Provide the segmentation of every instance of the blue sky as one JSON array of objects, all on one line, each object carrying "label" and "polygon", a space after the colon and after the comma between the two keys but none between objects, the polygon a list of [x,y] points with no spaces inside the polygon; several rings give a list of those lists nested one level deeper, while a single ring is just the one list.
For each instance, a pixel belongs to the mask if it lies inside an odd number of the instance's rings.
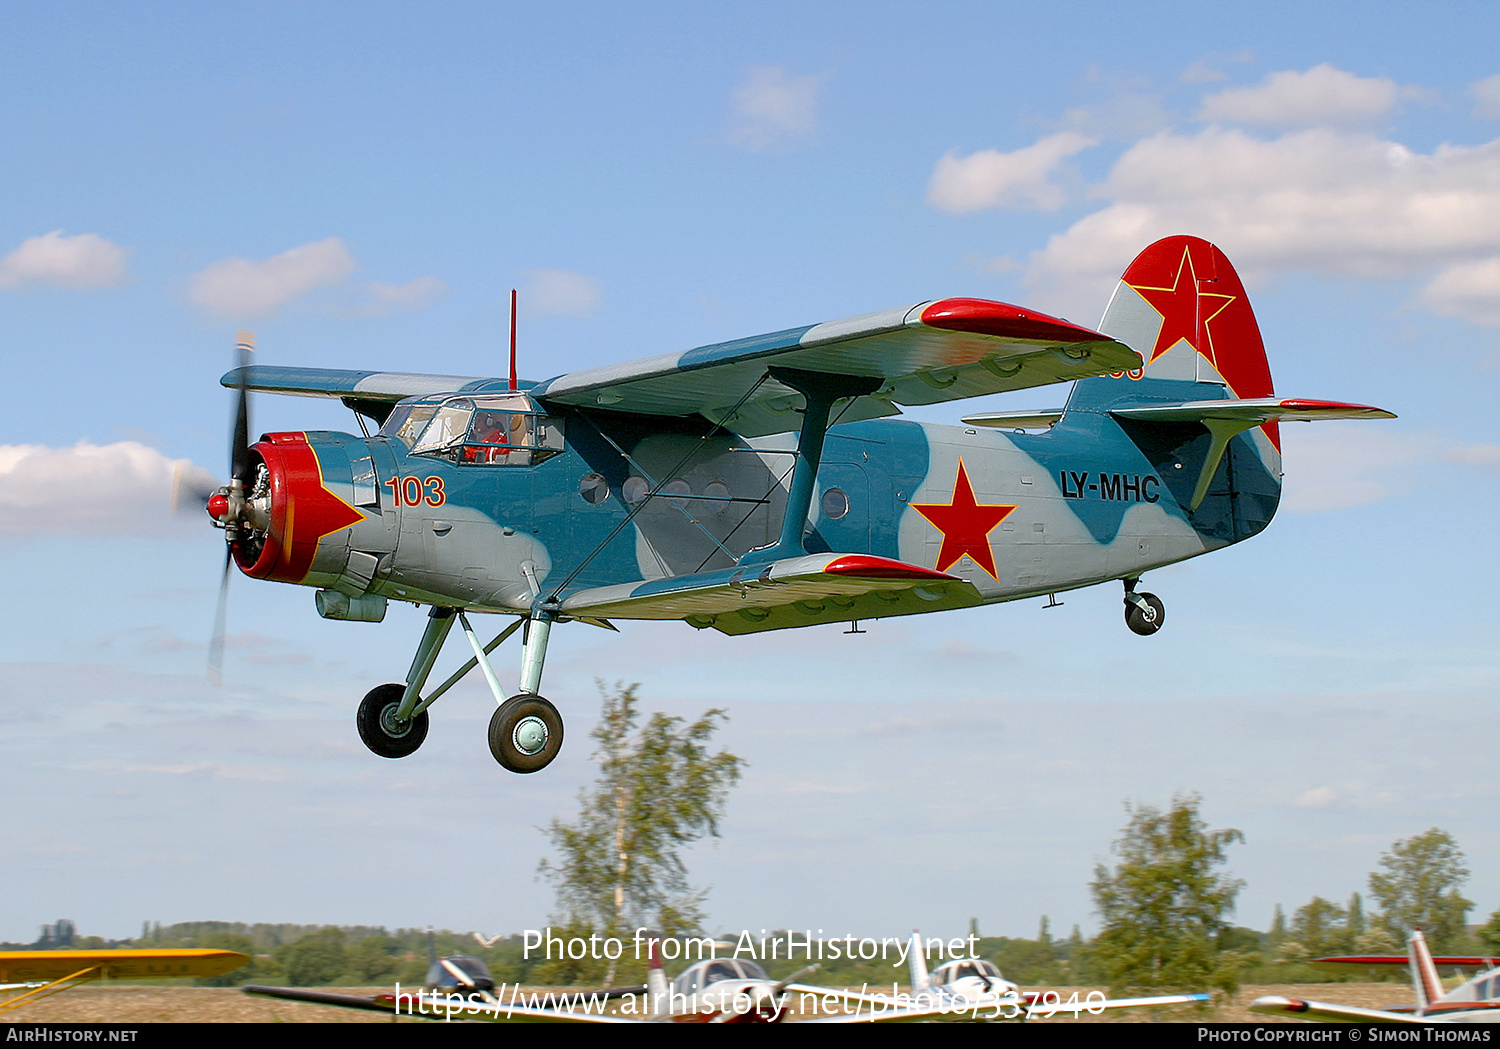
[{"label": "blue sky", "polygon": [[[585,736],[601,679],[639,681],[648,705],[687,715],[727,706],[724,742],[751,761],[717,842],[690,855],[716,929],[821,928],[831,935],[963,934],[972,915],[988,935],[1093,925],[1087,882],[1134,804],[1198,791],[1210,824],[1243,829],[1230,869],[1247,880],[1238,920],[1264,929],[1274,905],[1348,897],[1393,841],[1441,825],[1466,849],[1478,920],[1500,906],[1495,513],[1500,377],[1500,18],[1490,5],[918,5],[264,4],[242,7],[12,3],[1,48],[0,369],[0,585],[9,597],[0,644],[0,779],[7,801],[0,847],[10,889],[0,939],[30,940],[41,922],[72,916],[86,932],[130,936],[144,920],[332,921],[516,931],[545,922],[552,896],[533,874],[547,847],[537,828],[568,814],[590,774]],[[354,735],[353,709],[368,687],[402,676],[422,616],[396,609],[382,626],[320,621],[305,589],[235,580],[225,688],[202,680],[222,551],[218,532],[165,511],[177,462],[222,476],[231,396],[218,386],[238,327],[254,327],[265,363],[502,374],[509,288],[521,288],[521,371],[532,378],[954,294],[1026,303],[1093,325],[1118,272],[1155,237],[1180,231],[1214,239],[1247,278],[1280,393],[1380,404],[1399,421],[1286,428],[1287,499],[1270,530],[1240,547],[1152,574],[1168,626],[1149,640],[1124,630],[1115,588],[1076,592],[1046,613],[1034,602],[878,624],[857,638],[830,628],[731,640],[671,624],[557,630],[544,690],[569,716],[570,745],[542,776],[501,773],[482,743],[490,699],[477,681],[442,701],[424,750],[398,764],[369,756]],[[304,399],[259,398],[255,429],[353,428],[346,410]],[[1063,393],[1039,389],[1005,404],[1051,408]],[[936,421],[990,405],[924,409]]]}]

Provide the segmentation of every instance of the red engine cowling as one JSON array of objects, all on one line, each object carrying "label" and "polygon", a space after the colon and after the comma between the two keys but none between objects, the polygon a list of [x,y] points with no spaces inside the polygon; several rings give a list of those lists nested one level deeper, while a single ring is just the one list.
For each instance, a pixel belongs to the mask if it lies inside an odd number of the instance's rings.
[{"label": "red engine cowling", "polygon": [[234,556],[242,572],[253,577],[293,583],[303,583],[312,568],[322,538],[361,521],[365,516],[324,487],[321,463],[304,432],[269,434],[249,449],[253,480],[246,493],[248,530],[234,545]]}]

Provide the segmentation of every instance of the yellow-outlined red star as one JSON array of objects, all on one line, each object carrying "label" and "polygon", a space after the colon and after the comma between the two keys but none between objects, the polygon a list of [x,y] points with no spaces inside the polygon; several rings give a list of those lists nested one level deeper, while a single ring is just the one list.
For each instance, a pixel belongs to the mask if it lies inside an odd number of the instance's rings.
[{"label": "yellow-outlined red star", "polygon": [[[1179,341],[1185,341],[1218,368],[1209,323],[1234,302],[1237,296],[1201,291],[1189,247],[1185,247],[1171,288],[1132,284],[1128,285],[1144,298],[1164,319],[1147,362],[1151,363]],[[1199,321],[1200,300],[1222,299],[1222,303]],[[1198,345],[1200,329],[1208,346]],[[1188,276],[1187,286],[1183,286],[1184,271]]]},{"label": "yellow-outlined red star", "polygon": [[952,499],[946,504],[909,504],[944,535],[936,565],[938,571],[945,571],[966,554],[982,569],[998,581],[993,551],[988,542],[988,534],[1016,509],[1016,505],[978,504],[964,464],[960,457]]}]

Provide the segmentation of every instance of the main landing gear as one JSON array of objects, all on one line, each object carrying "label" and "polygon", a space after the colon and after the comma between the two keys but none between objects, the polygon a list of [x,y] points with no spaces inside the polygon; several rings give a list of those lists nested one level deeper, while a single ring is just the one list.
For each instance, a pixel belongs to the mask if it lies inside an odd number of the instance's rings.
[{"label": "main landing gear", "polygon": [[1125,587],[1124,602],[1125,606],[1124,610],[1125,620],[1130,630],[1141,636],[1148,636],[1158,631],[1164,623],[1164,604],[1156,595],[1144,592],[1137,593],[1135,589],[1139,579],[1127,579],[1123,581]]},{"label": "main landing gear", "polygon": [[[384,684],[372,690],[360,704],[356,720],[361,739],[372,752],[386,758],[400,758],[415,752],[426,738],[429,725],[427,708],[476,666],[481,669],[499,706],[488,725],[491,755],[507,770],[527,774],[545,768],[559,753],[564,737],[563,721],[555,707],[538,692],[552,620],[544,615],[517,618],[487,645],[481,646],[463,611],[433,607],[405,683]],[[458,621],[475,655],[424,699],[420,694],[453,623]],[[495,648],[524,625],[520,692],[506,699],[487,657]]]}]

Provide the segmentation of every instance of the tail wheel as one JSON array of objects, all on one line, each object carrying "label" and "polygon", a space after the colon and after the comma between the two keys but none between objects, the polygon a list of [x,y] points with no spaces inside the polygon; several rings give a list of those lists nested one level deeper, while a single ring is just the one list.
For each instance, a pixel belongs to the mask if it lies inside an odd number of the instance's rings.
[{"label": "tail wheel", "polygon": [[384,684],[370,691],[359,704],[356,721],[360,737],[369,750],[381,757],[396,758],[408,756],[419,748],[425,739],[429,728],[428,712],[424,711],[413,718],[403,721],[396,718],[405,690],[404,684]]},{"label": "tail wheel", "polygon": [[524,693],[511,697],[492,714],[488,735],[490,749],[496,761],[507,770],[518,773],[531,773],[546,767],[559,753],[563,740],[563,723],[560,714],[550,702],[538,695]]},{"label": "tail wheel", "polygon": [[1148,636],[1158,631],[1164,623],[1164,604],[1156,595],[1142,592],[1135,596],[1141,598],[1141,603],[1132,602],[1127,600],[1125,608],[1125,619],[1129,629],[1141,636]]}]

